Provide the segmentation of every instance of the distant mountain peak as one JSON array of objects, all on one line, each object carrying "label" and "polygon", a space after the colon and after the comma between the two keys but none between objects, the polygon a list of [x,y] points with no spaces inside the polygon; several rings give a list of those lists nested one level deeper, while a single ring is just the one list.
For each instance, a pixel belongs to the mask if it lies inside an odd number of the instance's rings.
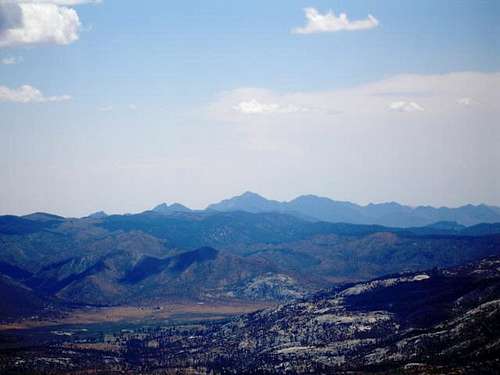
[{"label": "distant mountain peak", "polygon": [[87,216],[88,218],[97,219],[102,219],[108,216],[109,215],[105,212],[101,210],[93,213]]},{"label": "distant mountain peak", "polygon": [[241,196],[245,198],[256,199],[266,201],[278,202],[278,201],[266,198],[263,196],[259,194],[251,192],[246,192]]},{"label": "distant mountain peak", "polygon": [[206,209],[223,212],[234,211],[244,211],[252,213],[273,212],[284,213],[314,221],[339,222],[357,224],[381,225],[396,227],[415,227],[431,225],[437,222],[456,222],[460,225],[468,226],[483,223],[495,223],[500,222],[500,207],[488,206],[483,204],[474,206],[470,204],[456,208],[424,206],[412,207],[392,201],[381,203],[373,203],[363,206],[347,201],[339,201],[311,194],[299,196],[292,200],[282,202],[274,200],[269,200],[259,194],[247,191],[240,195],[209,205]]},{"label": "distant mountain peak", "polygon": [[169,206],[169,208],[178,211],[191,211],[191,209],[179,203],[175,202]]},{"label": "distant mountain peak", "polygon": [[258,197],[263,198],[262,196],[257,193],[250,191],[246,191],[239,196],[241,197]]},{"label": "distant mountain peak", "polygon": [[268,201],[268,199],[256,193],[249,191],[247,191],[243,193],[240,195],[229,199],[238,199],[255,200]]},{"label": "distant mountain peak", "polygon": [[269,200],[256,193],[249,191],[247,191],[242,194],[228,199],[222,200],[221,202],[209,205],[207,209],[219,211],[245,211],[253,213],[265,212],[280,211],[280,206],[282,203],[277,201]]},{"label": "distant mountain peak", "polygon": [[176,212],[191,212],[191,209],[179,203],[176,202],[169,205],[166,203],[162,203],[154,207],[152,211],[163,214],[170,214]]},{"label": "distant mountain peak", "polygon": [[166,209],[168,208],[168,205],[166,203],[162,203],[158,205],[153,208],[153,211],[156,211]]}]

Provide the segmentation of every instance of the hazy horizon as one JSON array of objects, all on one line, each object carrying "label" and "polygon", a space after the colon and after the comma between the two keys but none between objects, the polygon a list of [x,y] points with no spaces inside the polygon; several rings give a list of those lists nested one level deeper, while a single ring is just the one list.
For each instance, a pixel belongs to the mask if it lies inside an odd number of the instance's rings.
[{"label": "hazy horizon", "polygon": [[500,208],[499,206],[483,203],[472,204],[470,202],[463,205],[455,206],[448,206],[442,205],[435,206],[427,204],[412,205],[401,202],[391,201],[361,203],[352,201],[335,199],[334,197],[329,197],[310,193],[300,194],[289,199],[270,198],[257,192],[247,190],[234,195],[225,197],[218,200],[208,202],[202,206],[194,207],[180,201],[166,200],[156,202],[147,207],[139,208],[134,211],[124,211],[118,207],[116,210],[107,211],[102,209],[97,209],[93,211],[75,215],[69,215],[57,212],[39,210],[16,213],[3,213],[0,215],[15,215],[19,216],[28,215],[34,213],[44,213],[53,214],[69,218],[73,217],[78,218],[93,214],[101,211],[111,215],[115,214],[119,215],[126,214],[134,214],[146,211],[151,210],[157,206],[165,203],[169,206],[173,204],[180,204],[194,211],[202,211],[207,209],[211,204],[218,203],[224,200],[238,197],[247,193],[251,193],[256,194],[268,200],[283,202],[289,202],[298,197],[311,195],[317,197],[330,199],[334,201],[347,202],[359,205],[359,206],[364,207],[373,204],[378,205],[376,204],[394,203],[413,208],[429,206],[435,208],[459,208],[471,204],[475,206],[485,205],[487,206]]},{"label": "hazy horizon", "polygon": [[179,202],[196,209],[249,190],[274,200],[287,201],[305,193],[362,204],[394,201],[411,206],[457,207],[467,204],[500,205],[500,52],[499,1],[422,1],[402,4],[398,1],[288,1],[239,3],[219,1],[153,2],[140,6],[135,2],[79,0],[10,0],[0,3],[0,214],[26,214],[39,211],[78,217],[102,210],[111,213],[141,212],[163,202]]}]

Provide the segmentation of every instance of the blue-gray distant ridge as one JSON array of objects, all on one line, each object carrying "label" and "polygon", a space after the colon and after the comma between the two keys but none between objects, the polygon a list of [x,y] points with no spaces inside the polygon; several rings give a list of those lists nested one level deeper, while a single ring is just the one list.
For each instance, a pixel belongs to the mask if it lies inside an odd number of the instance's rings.
[{"label": "blue-gray distant ridge", "polygon": [[269,200],[253,192],[245,192],[244,194],[209,205],[206,209],[225,212],[234,211],[242,211],[254,213],[273,212],[286,213],[318,221],[341,222],[356,224],[371,224],[395,227],[410,227],[430,225],[439,222],[457,223],[458,225],[469,226],[484,223],[500,223],[500,207],[490,206],[484,204],[476,205],[470,204],[455,208],[424,206],[412,207],[393,202],[375,204],[371,203],[365,206],[345,201],[337,201],[329,198],[312,195],[302,195],[290,201],[283,201]]}]

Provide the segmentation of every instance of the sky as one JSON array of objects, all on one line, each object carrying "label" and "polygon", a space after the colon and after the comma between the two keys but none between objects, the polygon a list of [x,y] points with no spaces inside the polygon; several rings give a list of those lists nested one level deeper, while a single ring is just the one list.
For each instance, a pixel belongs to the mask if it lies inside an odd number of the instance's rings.
[{"label": "sky", "polygon": [[25,214],[39,210],[69,216],[82,216],[100,210],[110,213],[140,212],[162,202],[179,202],[195,208],[250,190],[276,200],[288,200],[302,194],[314,194],[363,204],[394,201],[410,205],[459,206],[467,203],[500,205],[500,2],[495,0],[343,1],[228,1],[0,0],[0,214]]}]

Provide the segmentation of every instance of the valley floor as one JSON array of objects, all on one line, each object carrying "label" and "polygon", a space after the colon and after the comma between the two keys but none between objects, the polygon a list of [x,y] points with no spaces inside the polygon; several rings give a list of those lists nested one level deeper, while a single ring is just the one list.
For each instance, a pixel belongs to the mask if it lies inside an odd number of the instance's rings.
[{"label": "valley floor", "polygon": [[236,315],[248,313],[277,305],[273,302],[229,300],[218,300],[201,302],[197,301],[163,302],[146,306],[89,307],[80,308],[72,310],[60,317],[54,318],[39,318],[35,316],[30,318],[12,322],[0,323],[0,333],[8,331],[23,330],[35,328],[71,325],[77,325],[124,322],[135,323],[147,322],[156,323],[164,321],[174,322],[178,321],[203,320],[213,320],[222,319]]}]

